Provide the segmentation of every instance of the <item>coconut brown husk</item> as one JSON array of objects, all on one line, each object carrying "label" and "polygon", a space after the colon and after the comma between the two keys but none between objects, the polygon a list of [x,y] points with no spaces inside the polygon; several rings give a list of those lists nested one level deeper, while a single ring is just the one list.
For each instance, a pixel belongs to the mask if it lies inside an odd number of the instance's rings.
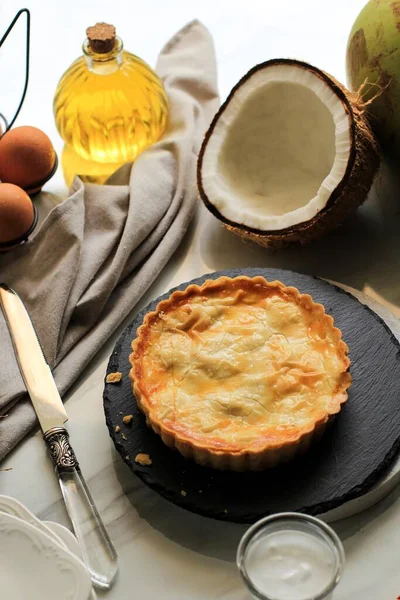
[{"label": "coconut brown husk", "polygon": [[[320,237],[337,226],[354,213],[366,198],[379,168],[380,160],[380,151],[369,124],[361,94],[351,92],[330,75],[307,63],[290,59],[274,59],[255,66],[245,75],[233,89],[225,102],[218,111],[205,135],[197,163],[197,181],[199,195],[205,205],[223,224],[228,230],[232,231],[244,239],[249,239],[264,247],[280,248],[293,243],[305,244]],[[230,221],[221,215],[205,193],[202,182],[202,163],[205,150],[217,122],[237,90],[243,84],[258,70],[277,64],[287,64],[310,70],[328,84],[342,102],[351,120],[350,134],[351,138],[351,145],[347,167],[344,177],[333,192],[327,204],[313,219],[279,231],[260,231]]]}]

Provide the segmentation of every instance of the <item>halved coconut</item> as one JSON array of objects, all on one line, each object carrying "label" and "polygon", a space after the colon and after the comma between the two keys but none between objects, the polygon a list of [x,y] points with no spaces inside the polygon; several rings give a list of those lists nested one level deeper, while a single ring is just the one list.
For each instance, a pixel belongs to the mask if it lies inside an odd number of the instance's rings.
[{"label": "halved coconut", "polygon": [[379,165],[379,153],[359,96],[347,90],[330,76],[309,64],[295,60],[275,59],[256,66],[240,80],[214,118],[205,137],[198,160],[198,187],[200,196],[209,210],[225,224],[227,228],[264,246],[281,246],[294,241],[305,242],[319,236],[339,223],[356,209],[366,198]]}]

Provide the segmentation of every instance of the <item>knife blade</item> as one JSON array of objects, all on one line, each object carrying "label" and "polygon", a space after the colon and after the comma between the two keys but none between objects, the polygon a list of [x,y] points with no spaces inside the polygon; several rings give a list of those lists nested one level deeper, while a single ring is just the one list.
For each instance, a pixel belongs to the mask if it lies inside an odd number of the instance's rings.
[{"label": "knife blade", "polygon": [[43,432],[44,434],[53,427],[62,427],[68,417],[52,375],[51,371],[44,358],[43,353],[30,318],[23,303],[14,291],[2,284],[0,288],[0,296],[2,308],[6,318],[20,370]]},{"label": "knife blade", "polygon": [[103,523],[82,473],[69,439],[69,435],[64,425],[68,418],[50,368],[46,361],[32,322],[21,299],[14,290],[3,283],[0,286],[0,303],[11,337],[20,371],[40,424],[47,447],[58,477],[65,504],[81,549],[83,559],[94,584],[102,588],[110,588],[117,574],[117,557],[116,552]]}]

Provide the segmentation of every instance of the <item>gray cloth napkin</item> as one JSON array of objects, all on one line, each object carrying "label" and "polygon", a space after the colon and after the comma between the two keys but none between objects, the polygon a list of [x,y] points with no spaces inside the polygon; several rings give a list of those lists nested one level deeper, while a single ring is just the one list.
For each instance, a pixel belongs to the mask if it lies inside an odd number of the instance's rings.
[{"label": "gray cloth napkin", "polygon": [[[13,287],[24,301],[37,331],[46,358],[52,369],[58,387],[62,396],[116,328],[133,308],[156,278],[179,244],[193,215],[197,198],[195,176],[196,158],[204,132],[218,106],[215,58],[211,36],[201,23],[193,21],[177,33],[160,53],[156,71],[162,77],[170,103],[169,124],[163,139],[141,155],[133,165],[126,165],[104,186],[83,183],[76,178],[68,199],[52,210],[32,239],[24,245],[0,256],[0,279]],[[36,418],[18,369],[5,321],[0,310],[0,415],[8,415],[0,420],[0,460],[35,426]]]}]

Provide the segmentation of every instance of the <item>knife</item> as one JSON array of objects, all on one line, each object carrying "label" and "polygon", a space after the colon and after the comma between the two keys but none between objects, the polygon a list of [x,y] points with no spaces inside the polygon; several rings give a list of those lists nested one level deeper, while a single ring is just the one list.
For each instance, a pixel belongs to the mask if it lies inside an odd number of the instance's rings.
[{"label": "knife", "polygon": [[21,374],[23,378],[41,427],[44,439],[57,474],[68,514],[81,549],[83,560],[91,576],[93,584],[103,588],[110,588],[117,574],[117,554],[102,521],[80,469],[79,464],[69,440],[69,435],[64,425],[68,417],[57,388],[50,368],[46,362],[33,325],[22,301],[15,291],[4,284],[0,284],[0,302],[13,343]]}]

